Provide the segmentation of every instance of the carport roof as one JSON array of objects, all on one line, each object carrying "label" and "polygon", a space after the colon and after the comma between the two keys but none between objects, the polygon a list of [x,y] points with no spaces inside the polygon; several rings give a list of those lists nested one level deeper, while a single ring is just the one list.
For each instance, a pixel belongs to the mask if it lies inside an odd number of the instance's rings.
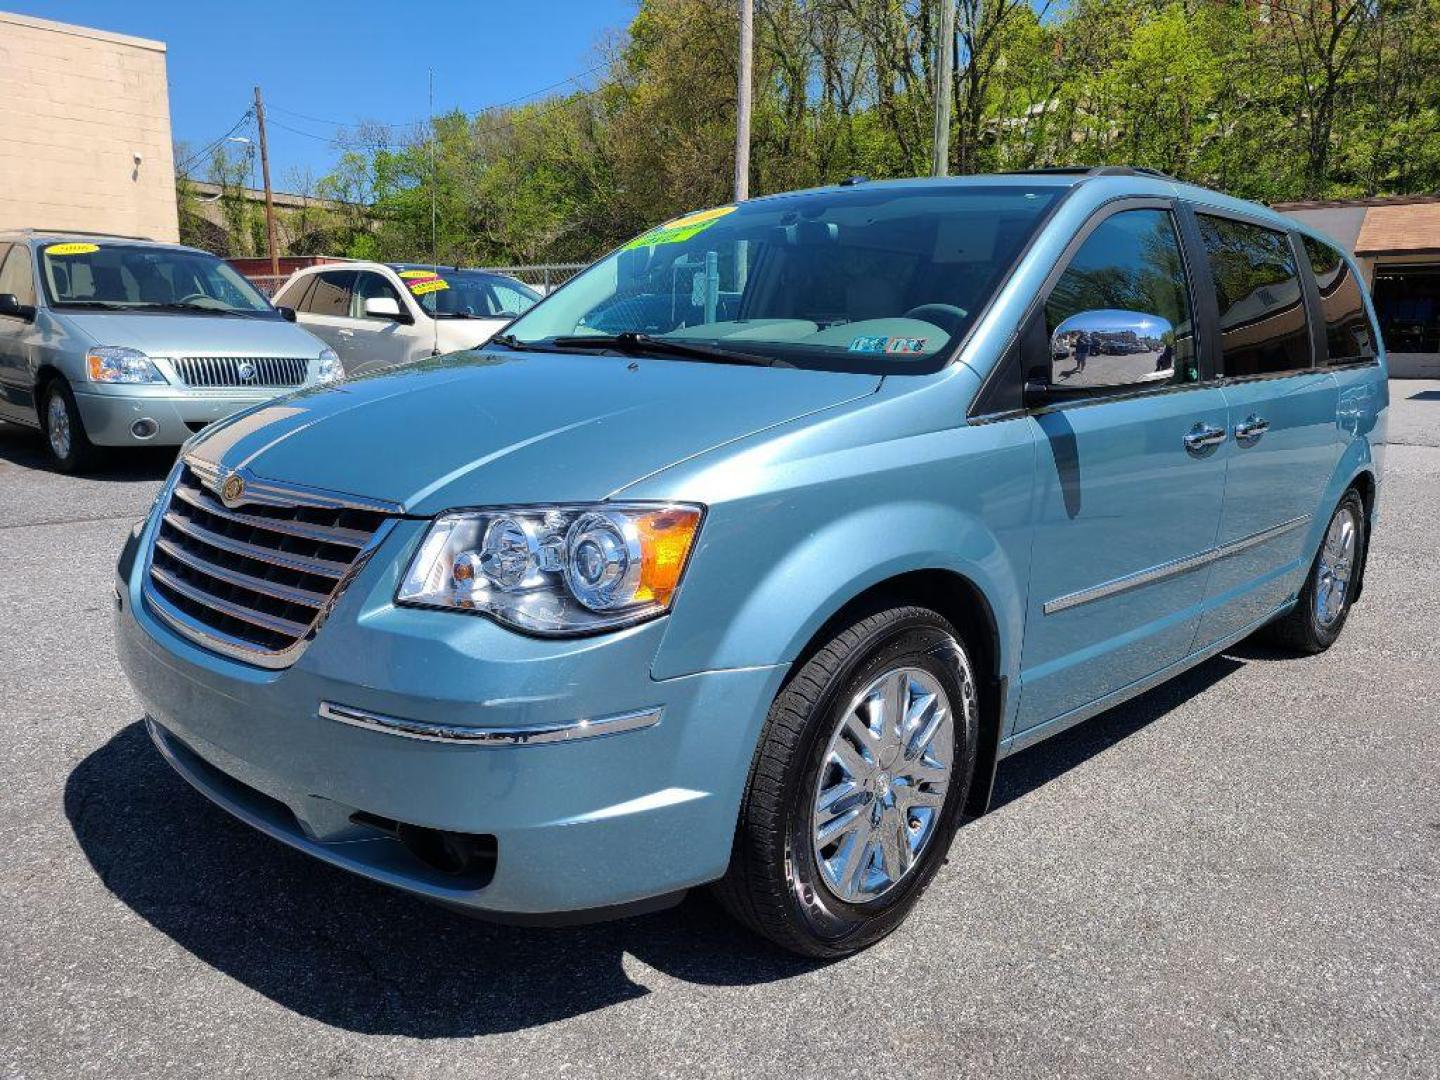
[{"label": "carport roof", "polygon": [[1369,207],[1355,244],[1355,254],[1361,256],[1394,255],[1440,252],[1440,200],[1394,205]]}]

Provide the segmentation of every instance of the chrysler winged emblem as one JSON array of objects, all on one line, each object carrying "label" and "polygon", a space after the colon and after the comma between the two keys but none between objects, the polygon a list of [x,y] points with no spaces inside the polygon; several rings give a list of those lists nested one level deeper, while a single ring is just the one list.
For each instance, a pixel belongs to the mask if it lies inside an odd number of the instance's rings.
[{"label": "chrysler winged emblem", "polygon": [[227,507],[233,508],[242,502],[245,490],[244,479],[238,473],[231,473],[224,482],[220,492],[222,500]]}]

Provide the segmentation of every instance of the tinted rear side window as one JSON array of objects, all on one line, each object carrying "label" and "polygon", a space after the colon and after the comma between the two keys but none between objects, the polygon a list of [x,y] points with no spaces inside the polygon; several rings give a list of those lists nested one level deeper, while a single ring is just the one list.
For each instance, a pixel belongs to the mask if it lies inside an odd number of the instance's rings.
[{"label": "tinted rear side window", "polygon": [[318,280],[315,287],[306,300],[305,310],[314,314],[341,317],[349,317],[351,313],[351,302],[356,276],[355,271],[328,271],[318,275]]},{"label": "tinted rear side window", "polygon": [[1234,378],[1311,368],[1311,345],[1299,277],[1288,236],[1283,232],[1227,218],[1198,214],[1197,220],[1212,272],[1219,318],[1222,375]]},{"label": "tinted rear side window", "polygon": [[1375,359],[1376,351],[1359,281],[1350,265],[1336,249],[1310,236],[1304,236],[1303,246],[1319,291],[1321,312],[1325,325],[1328,359],[1329,364],[1343,364],[1369,361]]}]

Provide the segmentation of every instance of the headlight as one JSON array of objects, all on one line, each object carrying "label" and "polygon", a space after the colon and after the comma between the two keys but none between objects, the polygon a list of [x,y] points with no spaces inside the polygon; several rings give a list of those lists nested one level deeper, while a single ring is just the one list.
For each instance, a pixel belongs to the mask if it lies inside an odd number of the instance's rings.
[{"label": "headlight", "polygon": [[585,506],[502,509],[444,514],[431,525],[398,590],[396,599],[399,604],[484,613],[524,631],[555,635],[590,633],[634,623],[669,611],[697,533],[703,510],[693,505],[601,504]]},{"label": "headlight", "polygon": [[166,379],[150,359],[141,351],[127,347],[100,346],[88,350],[86,357],[89,379],[94,382],[133,384],[165,383]]},{"label": "headlight", "polygon": [[317,383],[326,383],[342,381],[345,377],[342,365],[336,352],[326,346],[319,355],[316,370]]}]

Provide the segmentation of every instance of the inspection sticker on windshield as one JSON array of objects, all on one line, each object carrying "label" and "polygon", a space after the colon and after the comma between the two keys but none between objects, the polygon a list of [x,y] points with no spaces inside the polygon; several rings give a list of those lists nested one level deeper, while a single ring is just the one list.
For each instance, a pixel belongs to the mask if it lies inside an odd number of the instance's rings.
[{"label": "inspection sticker on windshield", "polygon": [[625,251],[644,247],[683,242],[706,230],[719,219],[735,211],[738,207],[729,205],[686,215],[663,224],[652,229],[624,245],[620,250]]},{"label": "inspection sticker on windshield", "polygon": [[920,337],[904,337],[880,335],[863,335],[853,338],[848,347],[848,351],[907,355],[920,354],[927,350],[928,338]]},{"label": "inspection sticker on windshield", "polygon": [[44,250],[44,254],[51,256],[62,256],[86,254],[95,252],[99,250],[99,246],[93,243],[73,242],[49,245]]}]

